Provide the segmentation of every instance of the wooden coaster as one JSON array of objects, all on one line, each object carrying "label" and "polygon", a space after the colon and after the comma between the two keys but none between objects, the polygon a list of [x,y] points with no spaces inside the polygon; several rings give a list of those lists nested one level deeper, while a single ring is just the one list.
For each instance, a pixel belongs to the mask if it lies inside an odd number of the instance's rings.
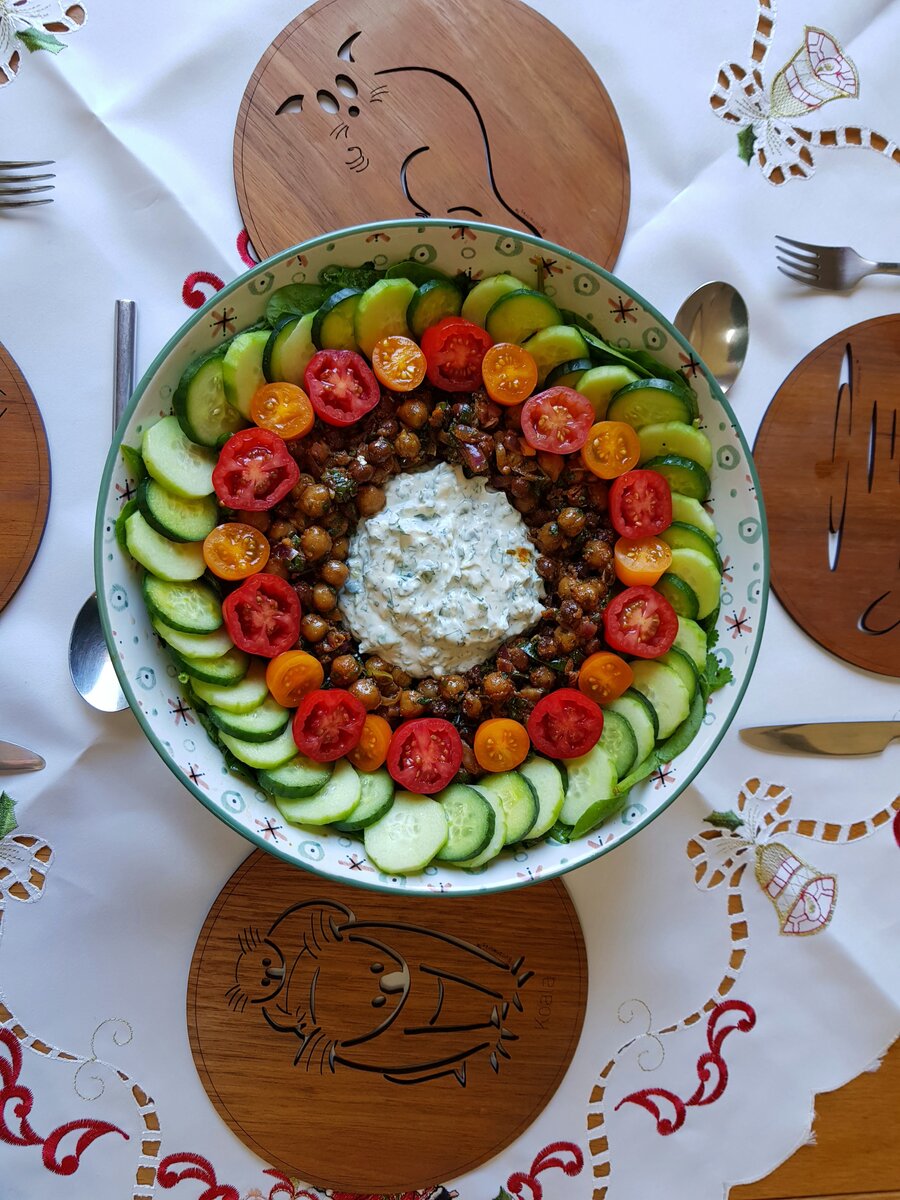
[{"label": "wooden coaster", "polygon": [[8,603],[27,573],[38,549],[46,522],[50,495],[50,471],[47,441],[42,419],[31,391],[15,362],[0,344],[0,511],[3,515],[0,531],[0,610]]},{"label": "wooden coaster", "polygon": [[322,233],[360,223],[423,216],[475,219],[539,234],[611,268],[624,238],[630,189],[627,153],[619,120],[605,89],[584,56],[560,30],[520,0],[443,0],[439,5],[428,0],[319,0],[286,27],[263,55],[243,96],[235,132],[234,174],[241,213],[255,250],[264,257]]},{"label": "wooden coaster", "polygon": [[316,877],[258,850],[245,860],[221,891],[205,922],[193,956],[188,986],[187,1021],[195,1065],[210,1099],[230,1129],[267,1163],[320,1188],[391,1194],[438,1185],[477,1167],[509,1144],[533,1122],[559,1086],[574,1052],[584,1018],[587,988],[586,958],[579,921],[563,884],[555,881],[488,897],[424,898],[352,888]]},{"label": "wooden coaster", "polygon": [[771,546],[771,578],[776,594],[796,622],[826,649],[861,668],[900,677],[900,579],[898,575],[900,521],[900,314],[865,321],[836,334],[803,360],[781,386],[764,417],[754,449],[767,515]]}]

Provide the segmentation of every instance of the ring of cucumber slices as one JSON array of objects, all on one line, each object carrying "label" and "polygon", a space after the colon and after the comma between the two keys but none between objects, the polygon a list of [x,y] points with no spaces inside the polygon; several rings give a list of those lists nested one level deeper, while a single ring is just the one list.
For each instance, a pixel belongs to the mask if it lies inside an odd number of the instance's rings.
[{"label": "ring of cucumber slices", "polygon": [[[378,272],[371,268],[327,268],[318,284],[288,285],[270,295],[264,320],[189,364],[173,397],[173,413],[145,430],[140,451],[123,446],[131,470],[140,477],[136,498],[123,508],[115,531],[120,543],[143,569],[142,592],[154,630],[169,650],[191,703],[231,769],[256,781],[289,823],[316,828],[327,825],[362,841],[368,859],[387,874],[416,873],[433,861],[478,872],[505,847],[548,837],[563,841],[586,834],[622,806],[631,787],[686,748],[699,728],[709,692],[729,680],[712,653],[722,569],[715,525],[703,503],[709,497],[713,452],[699,422],[696,397],[687,382],[644,355],[634,356],[605,342],[595,328],[511,274],[493,275],[476,283],[409,261]],[[318,349],[349,349],[371,358],[374,347],[388,335],[420,339],[425,330],[448,316],[476,323],[496,341],[519,342],[534,356],[539,388],[563,385],[588,399],[598,420],[624,421],[637,430],[641,468],[658,471],[672,490],[673,524],[661,535],[672,549],[671,565],[656,587],[678,615],[675,643],[657,659],[633,661],[630,688],[605,706],[602,736],[586,755],[560,763],[532,752],[518,768],[455,782],[431,798],[399,791],[385,768],[360,772],[346,759],[320,764],[299,754],[291,732],[291,712],[269,694],[263,662],[234,647],[223,624],[221,583],[207,573],[200,543],[223,518],[211,483],[220,445],[250,422],[252,395],[266,381],[303,385],[306,369]]]}]

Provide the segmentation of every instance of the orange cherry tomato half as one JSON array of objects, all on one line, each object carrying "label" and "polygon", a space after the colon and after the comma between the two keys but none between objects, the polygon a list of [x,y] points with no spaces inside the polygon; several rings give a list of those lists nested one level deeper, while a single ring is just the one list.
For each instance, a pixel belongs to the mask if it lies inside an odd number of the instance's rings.
[{"label": "orange cherry tomato half", "polygon": [[320,688],[324,680],[324,671],[322,665],[313,655],[301,650],[289,650],[281,653],[270,660],[266,668],[266,681],[269,691],[277,702],[286,707],[297,707],[304,695]]},{"label": "orange cherry tomato half", "polygon": [[618,538],[614,548],[614,562],[616,574],[619,580],[627,586],[642,584],[653,586],[670,566],[672,561],[672,548],[660,538],[649,536],[640,539]]},{"label": "orange cherry tomato half", "polygon": [[500,405],[512,406],[522,402],[531,394],[537,384],[538,368],[535,359],[525,348],[513,343],[496,343],[487,350],[481,365],[483,381],[490,398]]},{"label": "orange cherry tomato half", "polygon": [[202,550],[204,561],[214,575],[225,580],[237,580],[246,578],[263,570],[269,559],[270,545],[266,536],[253,526],[239,522],[228,522],[214,528],[204,540]]},{"label": "orange cherry tomato half", "polygon": [[385,762],[393,731],[386,719],[370,712],[365,719],[361,736],[355,748],[348,752],[347,756],[354,767],[363,772],[373,772],[382,766]]},{"label": "orange cherry tomato half", "polygon": [[591,427],[581,453],[584,464],[591,472],[603,479],[613,479],[636,467],[640,457],[640,442],[634,429],[625,422],[601,421]]},{"label": "orange cherry tomato half", "polygon": [[315,414],[307,394],[298,386],[288,383],[266,383],[258,388],[251,400],[250,415],[255,424],[276,434],[286,440],[304,437],[312,429]]},{"label": "orange cherry tomato half", "polygon": [[500,772],[513,769],[522,763],[527,756],[530,748],[530,738],[524,726],[516,720],[504,718],[492,718],[483,722],[475,732],[473,748],[477,762],[483,770],[491,772]]},{"label": "orange cherry tomato half", "polygon": [[607,651],[602,651],[591,655],[585,660],[580,669],[578,679],[579,690],[598,704],[608,704],[624,693],[633,681],[633,671],[627,662],[619,656]]},{"label": "orange cherry tomato half", "polygon": [[377,378],[382,385],[392,391],[399,392],[409,392],[418,387],[424,379],[426,370],[426,359],[423,352],[415,341],[404,336],[392,335],[380,340],[375,346],[372,353],[372,368]]}]

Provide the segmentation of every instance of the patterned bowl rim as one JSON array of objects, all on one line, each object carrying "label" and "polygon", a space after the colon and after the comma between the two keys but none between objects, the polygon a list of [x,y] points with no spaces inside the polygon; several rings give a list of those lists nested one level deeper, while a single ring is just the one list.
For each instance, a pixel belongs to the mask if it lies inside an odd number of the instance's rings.
[{"label": "patterned bowl rim", "polygon": [[[103,541],[108,493],[124,433],[152,378],[191,328],[224,299],[276,265],[313,248],[351,236],[393,229],[459,228],[459,222],[436,218],[386,220],[350,226],[307,240],[267,258],[220,289],[177,330],[152,361],[134,391],[115,432],[102,475],[95,520],[94,543],[94,572],[102,627],[110,655],[127,701],[148,740],[178,780],[214,815],[255,846],[299,868],[369,890],[392,893],[400,889],[389,883],[353,878],[322,867],[316,862],[303,862],[237,821],[182,772],[160,741],[140,706],[116,648],[105,597],[103,567]],[[539,877],[492,882],[486,873],[484,886],[475,894],[470,888],[430,894],[467,896],[512,890],[569,873],[598,859],[622,845],[662,814],[693,782],[719,746],[738,711],[751,678],[762,642],[769,595],[769,534],[760,484],[749,444],[729,402],[704,362],[697,360],[712,394],[729,418],[742,447],[758,505],[762,547],[761,593],[756,637],[736,695],[705,754],[664,801],[632,824],[617,840],[589,851],[584,840],[585,851],[576,858],[546,866]],[[689,355],[695,350],[669,319],[620,278],[580,254],[548,240],[506,227],[471,220],[465,226],[476,231],[512,237],[571,260],[636,298],[645,311],[653,316]]]}]

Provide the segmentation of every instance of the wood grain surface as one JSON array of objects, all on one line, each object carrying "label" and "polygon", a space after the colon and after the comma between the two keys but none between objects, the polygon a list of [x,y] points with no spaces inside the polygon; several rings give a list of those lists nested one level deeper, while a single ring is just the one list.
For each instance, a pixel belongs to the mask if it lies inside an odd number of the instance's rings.
[{"label": "wood grain surface", "polygon": [[788,377],[775,396],[763,420],[754,450],[769,525],[772,585],[780,601],[803,630],[830,652],[866,670],[900,677],[900,414],[900,314],[866,321],[838,333],[809,354]]},{"label": "wood grain surface", "polygon": [[374,0],[319,0],[281,32],[258,63],[241,102],[234,142],[234,176],[241,212],[255,250],[264,257],[321,233],[382,219],[428,216],[484,221],[545,236],[609,268],[615,263],[624,236],[630,193],[627,153],[619,121],[603,85],[583,55],[561,31],[520,0],[487,0],[474,6],[466,0],[395,0],[390,6]]},{"label": "wood grain surface", "polygon": [[0,344],[0,610],[6,605],[22,582],[37,552],[45,526],[50,496],[50,469],[47,441],[42,419],[31,391],[15,362]]},{"label": "wood grain surface", "polygon": [[491,897],[425,898],[353,888],[324,880],[258,851],[245,860],[223,889],[206,919],[193,956],[187,996],[187,1022],[195,1064],[212,1103],[233,1132],[268,1163],[323,1188],[392,1194],[432,1186],[465,1173],[498,1153],[530,1126],[558,1088],[575,1050],[585,1014],[587,967],[580,925],[564,885],[554,881]]}]

